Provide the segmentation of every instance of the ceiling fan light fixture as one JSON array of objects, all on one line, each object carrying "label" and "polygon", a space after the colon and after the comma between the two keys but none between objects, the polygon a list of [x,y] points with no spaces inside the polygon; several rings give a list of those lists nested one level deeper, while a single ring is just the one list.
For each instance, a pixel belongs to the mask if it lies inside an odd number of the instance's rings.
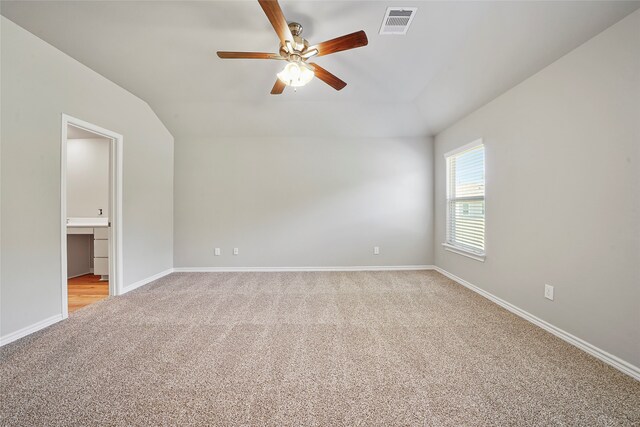
[{"label": "ceiling fan light fixture", "polygon": [[281,72],[277,74],[278,79],[288,86],[297,87],[301,87],[305,85],[311,81],[314,76],[314,72],[306,66],[302,66],[294,62],[292,62],[287,64]]}]

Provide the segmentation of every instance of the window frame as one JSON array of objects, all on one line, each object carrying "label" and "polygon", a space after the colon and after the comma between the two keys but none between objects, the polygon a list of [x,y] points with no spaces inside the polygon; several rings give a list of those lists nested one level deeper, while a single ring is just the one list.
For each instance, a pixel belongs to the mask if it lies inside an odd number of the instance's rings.
[{"label": "window frame", "polygon": [[[482,262],[484,262],[486,257],[486,238],[487,224],[486,220],[487,216],[486,189],[486,147],[481,137],[469,143],[448,152],[444,153],[445,167],[445,184],[446,188],[445,199],[445,242],[441,243],[445,250]],[[464,247],[456,245],[449,240],[450,202],[450,165],[449,158],[466,151],[479,147],[483,146],[483,161],[485,170],[484,189],[483,202],[484,200],[484,235],[485,239],[484,246],[484,250],[481,252],[474,251]]]}]

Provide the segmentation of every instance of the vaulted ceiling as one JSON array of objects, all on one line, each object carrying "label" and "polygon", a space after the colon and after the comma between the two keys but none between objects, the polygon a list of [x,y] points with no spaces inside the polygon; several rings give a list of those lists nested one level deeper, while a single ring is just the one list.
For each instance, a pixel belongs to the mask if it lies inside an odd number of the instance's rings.
[{"label": "vaulted ceiling", "polygon": [[[282,96],[269,95],[282,61],[217,59],[215,51],[224,50],[277,52],[279,41],[257,1],[230,1],[90,1],[3,1],[1,14],[149,103],[177,139],[188,137],[241,136],[349,136],[358,137],[421,136],[437,132],[532,75],[638,8],[640,2],[597,1],[539,2],[303,1],[280,1],[287,20],[303,23],[304,37],[314,43],[362,29],[368,34],[369,46],[316,59],[317,63],[349,84],[339,93],[317,79],[295,92],[288,88]],[[419,7],[407,36],[378,35],[386,7],[393,6]]]}]

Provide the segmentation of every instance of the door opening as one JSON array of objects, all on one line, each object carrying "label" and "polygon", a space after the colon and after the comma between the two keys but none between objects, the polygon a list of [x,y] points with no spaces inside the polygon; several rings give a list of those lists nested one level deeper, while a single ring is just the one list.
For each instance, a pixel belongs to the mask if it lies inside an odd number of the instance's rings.
[{"label": "door opening", "polygon": [[64,114],[62,118],[61,169],[61,306],[64,319],[70,313],[92,303],[121,293],[121,231],[122,136],[118,134]]}]

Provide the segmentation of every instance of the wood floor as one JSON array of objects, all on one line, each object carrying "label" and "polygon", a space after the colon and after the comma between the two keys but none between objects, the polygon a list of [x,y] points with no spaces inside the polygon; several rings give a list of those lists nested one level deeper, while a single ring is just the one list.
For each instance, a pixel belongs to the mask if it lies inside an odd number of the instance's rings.
[{"label": "wood floor", "polygon": [[100,276],[90,274],[74,278],[68,280],[68,311],[71,313],[92,303],[105,299],[109,296],[109,281],[100,281]]}]

